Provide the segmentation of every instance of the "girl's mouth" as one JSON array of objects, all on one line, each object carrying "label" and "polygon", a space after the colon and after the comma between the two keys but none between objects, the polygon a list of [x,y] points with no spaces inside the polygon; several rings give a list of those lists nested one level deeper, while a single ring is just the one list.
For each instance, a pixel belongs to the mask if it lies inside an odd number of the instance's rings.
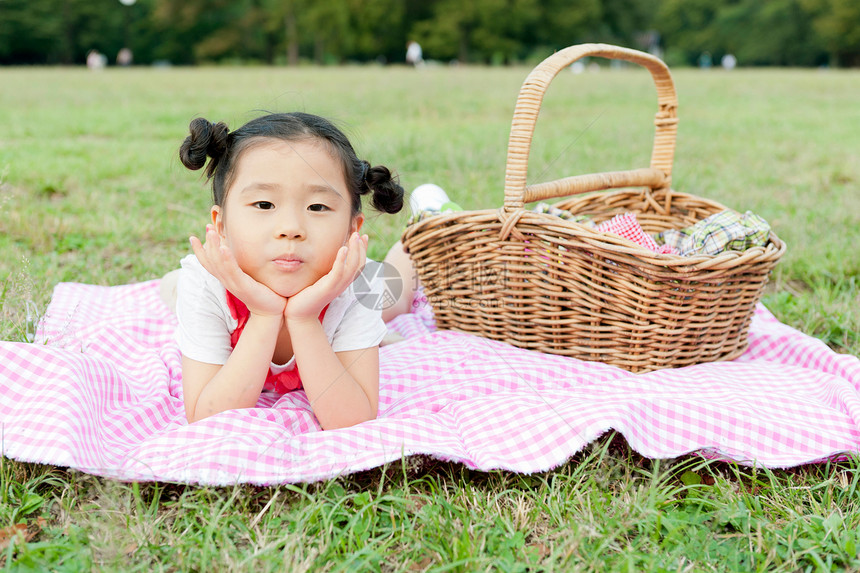
[{"label": "girl's mouth", "polygon": [[300,258],[292,256],[288,256],[284,257],[280,257],[272,261],[280,269],[288,271],[292,271],[297,269],[304,263]]}]

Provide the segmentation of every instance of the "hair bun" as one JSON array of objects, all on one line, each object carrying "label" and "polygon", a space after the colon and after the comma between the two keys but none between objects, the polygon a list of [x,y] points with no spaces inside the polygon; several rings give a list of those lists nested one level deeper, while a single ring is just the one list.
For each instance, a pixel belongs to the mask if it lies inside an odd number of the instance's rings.
[{"label": "hair bun", "polygon": [[203,118],[195,118],[189,125],[190,134],[186,138],[180,148],[180,160],[188,169],[197,170],[203,167],[208,156],[212,158],[206,174],[211,177],[215,167],[227,150],[227,138],[229,134],[229,128],[225,123],[221,122],[214,124]]},{"label": "hair bun", "polygon": [[368,168],[365,178],[367,188],[373,192],[372,201],[372,205],[378,210],[389,214],[399,212],[403,206],[404,191],[397,179],[388,168],[382,165]]}]

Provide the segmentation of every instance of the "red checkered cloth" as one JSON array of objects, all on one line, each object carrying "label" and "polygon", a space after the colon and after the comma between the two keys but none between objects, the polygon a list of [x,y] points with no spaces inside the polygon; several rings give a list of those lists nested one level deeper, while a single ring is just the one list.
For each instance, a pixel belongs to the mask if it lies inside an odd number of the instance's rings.
[{"label": "red checkered cloth", "polygon": [[654,239],[643,230],[634,213],[625,213],[616,216],[609,220],[598,225],[597,230],[601,232],[616,234],[654,252],[661,254],[678,254],[678,251],[670,245],[658,245]]}]

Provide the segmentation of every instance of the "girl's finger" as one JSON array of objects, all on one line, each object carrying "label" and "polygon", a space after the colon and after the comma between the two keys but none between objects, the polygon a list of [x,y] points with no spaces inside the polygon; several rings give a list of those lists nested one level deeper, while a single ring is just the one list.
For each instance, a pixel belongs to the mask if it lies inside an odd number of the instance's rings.
[{"label": "girl's finger", "polygon": [[217,278],[229,289],[239,286],[241,278],[241,271],[230,249],[221,243],[220,237],[211,224],[206,226],[206,243],[202,245],[196,237],[191,238],[192,247],[198,259],[207,271]]},{"label": "girl's finger", "polygon": [[221,242],[220,237],[212,225],[207,225],[206,233],[206,237],[207,245],[211,245],[212,248],[217,249],[221,247]]},{"label": "girl's finger", "polygon": [[202,266],[211,273],[213,269],[213,263],[204,244],[196,236],[192,236],[189,238],[191,246],[193,252]]},{"label": "girl's finger", "polygon": [[332,269],[336,274],[335,278],[340,279],[346,267],[349,256],[349,249],[348,245],[343,245],[339,250],[334,264]]},{"label": "girl's finger", "polygon": [[364,264],[364,260],[367,255],[367,247],[364,242],[364,239],[356,233],[351,246],[354,251],[355,261],[355,266],[360,269]]},{"label": "girl's finger", "polygon": [[368,235],[364,235],[361,239],[361,249],[363,265],[366,260],[366,258],[368,247],[369,239]]},{"label": "girl's finger", "polygon": [[253,280],[241,269],[232,252],[226,245],[221,245],[218,251],[220,259],[219,269],[225,281],[230,283],[233,288],[239,288],[251,286]]},{"label": "girl's finger", "polygon": [[359,236],[356,232],[356,239],[357,253],[358,257],[357,264],[358,270],[362,270],[366,262],[367,248],[367,235]]},{"label": "girl's finger", "polygon": [[351,280],[353,281],[358,278],[358,277],[363,270],[366,264],[367,243],[364,237],[357,239],[358,247],[358,255],[355,268],[351,276]]},{"label": "girl's finger", "polygon": [[341,249],[346,249],[346,255],[344,261],[345,265],[349,260],[353,250],[353,238],[354,234],[351,234],[347,239]]},{"label": "girl's finger", "polygon": [[353,280],[354,272],[358,257],[358,247],[355,241],[355,235],[353,235],[348,239],[347,246],[347,253],[343,265],[338,288],[344,285],[340,284],[350,282]]},{"label": "girl's finger", "polygon": [[238,264],[235,258],[232,254],[232,250],[225,245],[219,245],[217,251],[221,260],[225,264],[230,267],[234,266],[238,269]]},{"label": "girl's finger", "polygon": [[315,283],[325,290],[327,290],[337,286],[340,282],[344,272],[345,263],[348,251],[346,246],[341,246],[338,251],[334,262],[330,271]]}]

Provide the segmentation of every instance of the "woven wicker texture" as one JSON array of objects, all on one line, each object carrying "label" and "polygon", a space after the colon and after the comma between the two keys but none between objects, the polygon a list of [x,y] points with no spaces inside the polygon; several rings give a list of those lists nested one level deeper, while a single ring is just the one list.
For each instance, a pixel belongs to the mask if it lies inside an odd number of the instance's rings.
[{"label": "woven wicker texture", "polygon": [[[719,254],[688,257],[657,254],[623,238],[552,216],[524,210],[524,203],[597,191],[605,192],[566,199],[556,206],[592,217],[599,223],[619,213],[634,212],[646,233],[654,233],[671,228],[683,228],[726,208],[718,203],[670,189],[677,123],[677,99],[669,69],[658,59],[639,51],[599,44],[587,44],[564,49],[539,64],[525,80],[518,96],[509,140],[503,208],[445,214],[425,219],[405,229],[402,239],[432,305],[438,328],[467,332],[530,349],[612,364],[636,372],[735,358],[745,350],[751,317],[770,274],[786,247],[773,233],[766,246]],[[557,73],[576,60],[587,56],[626,60],[648,68],[659,92],[655,135],[650,168],[576,176],[526,187],[529,150],[543,95]],[[610,192],[606,189],[638,187]]]}]

